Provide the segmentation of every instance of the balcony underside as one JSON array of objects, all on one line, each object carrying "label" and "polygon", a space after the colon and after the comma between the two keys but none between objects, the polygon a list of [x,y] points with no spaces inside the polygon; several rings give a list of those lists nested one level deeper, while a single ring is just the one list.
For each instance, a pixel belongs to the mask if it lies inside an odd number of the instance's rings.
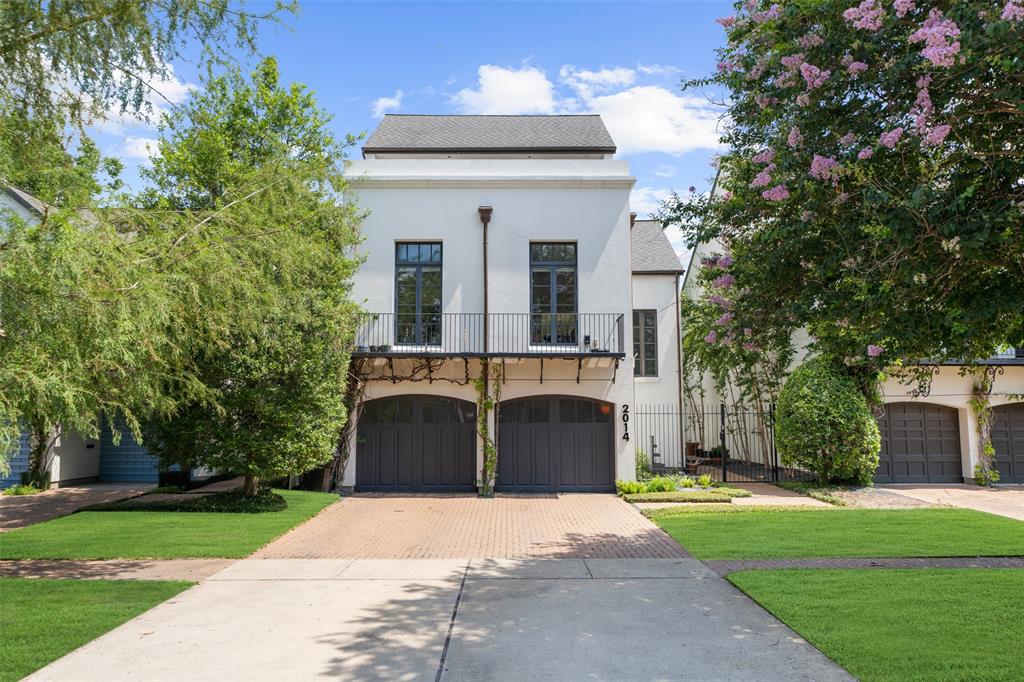
[{"label": "balcony underside", "polygon": [[413,359],[417,358],[428,359],[482,359],[486,358],[549,359],[572,359],[600,358],[625,359],[625,353],[598,351],[580,352],[564,351],[542,352],[494,352],[490,353],[464,352],[402,351],[397,349],[385,352],[366,352],[357,350],[352,353],[352,357],[368,358]]}]

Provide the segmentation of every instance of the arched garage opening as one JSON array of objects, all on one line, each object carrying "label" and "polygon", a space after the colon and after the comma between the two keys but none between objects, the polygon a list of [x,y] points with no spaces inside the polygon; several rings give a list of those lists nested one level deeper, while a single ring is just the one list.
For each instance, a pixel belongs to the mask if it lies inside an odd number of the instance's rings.
[{"label": "arched garage opening", "polygon": [[994,407],[991,436],[996,455],[996,467],[1000,475],[999,483],[1024,483],[1024,403],[1013,403]]},{"label": "arched garage opening", "polygon": [[406,395],[372,400],[364,404],[357,429],[356,462],[356,489],[364,491],[475,491],[476,435],[475,430],[476,408],[472,402],[431,395]]},{"label": "arched garage opening", "polygon": [[878,483],[939,483],[962,482],[961,446],[958,414],[955,408],[935,404],[914,402],[884,404],[885,413],[878,420],[881,437],[880,463],[874,478]]},{"label": "arched garage opening", "polygon": [[614,490],[614,407],[609,403],[571,396],[538,396],[501,402],[499,409],[497,491],[544,492],[560,491],[605,492]]}]

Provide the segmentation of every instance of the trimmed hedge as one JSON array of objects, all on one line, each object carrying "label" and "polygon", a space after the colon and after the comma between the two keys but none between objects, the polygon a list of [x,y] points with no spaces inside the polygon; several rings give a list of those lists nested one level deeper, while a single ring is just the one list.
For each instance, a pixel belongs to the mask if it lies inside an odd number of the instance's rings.
[{"label": "trimmed hedge", "polygon": [[821,483],[870,485],[879,460],[880,438],[878,426],[868,407],[866,399],[853,380],[838,366],[822,358],[812,358],[794,371],[781,390],[777,404],[776,443],[784,464],[810,470],[817,474]]},{"label": "trimmed hedge", "polygon": [[726,487],[721,487],[708,490],[702,490],[662,492],[655,492],[623,495],[624,500],[631,503],[640,502],[705,503],[728,503],[732,498],[749,497],[753,494],[746,490]]},{"label": "trimmed hedge", "polygon": [[146,495],[125,500],[88,506],[78,511],[102,512],[107,511],[186,512],[243,513],[279,512],[287,508],[287,503],[282,496],[267,489],[260,491],[256,496],[245,496],[240,490],[235,490],[209,494],[181,494],[174,496],[181,499],[148,500]]}]

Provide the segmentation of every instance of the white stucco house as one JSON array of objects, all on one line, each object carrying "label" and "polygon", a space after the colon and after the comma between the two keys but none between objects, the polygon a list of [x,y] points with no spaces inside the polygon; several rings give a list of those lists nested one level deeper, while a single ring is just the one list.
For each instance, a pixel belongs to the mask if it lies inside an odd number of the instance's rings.
[{"label": "white stucco house", "polygon": [[[968,404],[973,394],[973,378],[962,372],[963,366],[955,362],[931,364],[932,377],[926,393],[915,394],[915,386],[908,386],[891,377],[883,385],[884,407],[878,421],[882,438],[879,466],[874,477],[877,483],[957,483],[973,481],[981,449],[977,418]],[[1001,483],[1024,483],[1024,348],[1008,348],[981,363],[994,378],[990,403],[993,407],[992,439]],[[693,299],[701,295],[698,280],[702,259],[725,252],[722,243],[712,241],[698,245],[693,251],[683,286],[683,294]],[[803,360],[809,336],[800,331],[793,340],[798,350],[793,366]],[[710,402],[721,401],[710,378],[705,378],[703,386]]]},{"label": "white stucco house", "polygon": [[362,148],[362,159],[351,161],[345,173],[360,207],[368,212],[360,251],[365,260],[354,280],[354,297],[368,312],[356,338],[355,359],[366,381],[342,484],[360,490],[476,490],[483,462],[482,445],[476,433],[476,385],[485,358],[494,370],[501,397],[489,423],[498,449],[497,491],[609,491],[617,479],[634,479],[635,463],[629,416],[638,403],[679,401],[679,340],[677,300],[681,263],[658,225],[632,217],[628,198],[635,181],[599,116],[448,116],[386,115]]}]

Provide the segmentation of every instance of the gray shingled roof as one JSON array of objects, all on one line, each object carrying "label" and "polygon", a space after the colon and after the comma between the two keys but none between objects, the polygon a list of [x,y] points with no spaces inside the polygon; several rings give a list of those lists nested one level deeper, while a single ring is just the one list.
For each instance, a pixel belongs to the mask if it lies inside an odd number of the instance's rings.
[{"label": "gray shingled roof", "polygon": [[13,200],[25,208],[37,214],[41,215],[46,211],[47,207],[45,203],[33,195],[10,184],[6,184],[2,190]]},{"label": "gray shingled roof", "polygon": [[415,115],[387,114],[363,146],[363,153],[405,151],[435,152],[450,151],[561,151],[614,153],[615,144],[599,115]]},{"label": "gray shingled roof", "polygon": [[631,230],[632,272],[637,273],[680,273],[684,271],[680,261],[663,229],[660,221],[654,220],[636,220]]}]

